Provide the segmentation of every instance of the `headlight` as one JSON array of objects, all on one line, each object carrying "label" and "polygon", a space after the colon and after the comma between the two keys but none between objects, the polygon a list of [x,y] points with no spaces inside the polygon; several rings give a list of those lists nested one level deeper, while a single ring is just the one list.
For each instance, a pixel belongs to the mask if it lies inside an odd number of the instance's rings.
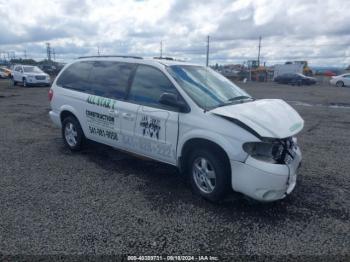
[{"label": "headlight", "polygon": [[284,151],[284,147],[281,143],[277,141],[278,142],[248,142],[242,145],[245,152],[255,159],[271,163],[281,163],[282,161]]},{"label": "headlight", "polygon": [[267,162],[275,164],[289,164],[294,158],[296,153],[297,147],[297,137],[291,137],[284,139],[265,139],[260,142],[248,142],[243,144],[243,150],[247,153],[252,157],[258,160]]},{"label": "headlight", "polygon": [[29,75],[26,77],[30,78],[34,78],[34,76],[33,75]]}]

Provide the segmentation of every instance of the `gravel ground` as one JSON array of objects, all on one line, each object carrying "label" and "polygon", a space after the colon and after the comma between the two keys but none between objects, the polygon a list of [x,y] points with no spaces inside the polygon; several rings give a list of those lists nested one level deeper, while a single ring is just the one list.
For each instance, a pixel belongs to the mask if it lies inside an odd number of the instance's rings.
[{"label": "gravel ground", "polygon": [[328,255],[333,259],[350,255],[350,163],[349,159],[350,137],[350,103],[350,88],[337,88],[326,86],[296,87],[262,83],[239,84],[256,98],[284,98],[299,112],[306,122],[304,129],[298,138],[304,157],[296,189],[288,198],[275,203],[261,204],[249,200],[235,192],[221,204],[212,204],[193,194],[188,186],[173,167],[147,160],[142,160],[102,145],[91,143],[80,153],[72,153],[64,147],[59,130],[53,127],[48,117],[49,105],[47,97],[48,88],[10,88],[5,79],[0,81],[0,254],[116,254],[149,255],[172,254],[181,255],[208,254],[224,258],[249,255],[270,255],[276,258],[287,255],[318,258]]}]

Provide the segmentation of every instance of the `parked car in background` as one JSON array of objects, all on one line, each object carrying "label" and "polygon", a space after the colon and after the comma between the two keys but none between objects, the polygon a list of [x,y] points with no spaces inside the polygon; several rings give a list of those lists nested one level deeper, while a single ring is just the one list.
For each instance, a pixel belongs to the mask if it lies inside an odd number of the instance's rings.
[{"label": "parked car in background", "polygon": [[344,74],[337,76],[333,76],[330,80],[330,84],[333,85],[338,86],[336,87],[350,86],[350,73],[346,73],[348,74]]},{"label": "parked car in background", "polygon": [[18,83],[22,83],[23,86],[35,85],[39,85],[50,86],[51,81],[49,75],[45,73],[39,68],[35,66],[27,65],[16,65],[14,66],[13,75],[13,84],[15,85]]},{"label": "parked car in background", "polygon": [[304,121],[292,107],[281,99],[266,99],[256,100],[244,91],[220,74],[207,67],[177,61],[159,60],[151,60],[133,57],[105,57],[99,56],[78,59],[65,67],[54,81],[49,92],[49,98],[51,106],[50,118],[61,130],[64,143],[73,151],[78,151],[86,139],[109,145],[115,148],[176,166],[188,176],[195,192],[208,199],[214,201],[221,199],[232,189],[258,200],[271,201],[281,199],[292,192],[296,184],[297,171],[301,161],[301,153],[297,144],[296,135],[303,129]]},{"label": "parked car in background", "polygon": [[7,69],[9,68],[0,67],[0,78],[10,78],[11,76],[11,70]]},{"label": "parked car in background", "polygon": [[275,82],[283,84],[287,84],[298,85],[298,86],[303,85],[309,85],[316,84],[316,82],[317,82],[315,78],[306,76],[302,74],[296,73],[286,73],[288,74],[283,74],[276,77],[274,79]]}]

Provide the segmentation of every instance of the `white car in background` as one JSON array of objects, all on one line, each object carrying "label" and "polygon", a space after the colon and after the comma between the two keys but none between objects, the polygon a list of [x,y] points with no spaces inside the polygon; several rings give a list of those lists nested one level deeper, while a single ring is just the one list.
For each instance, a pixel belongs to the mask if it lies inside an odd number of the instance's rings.
[{"label": "white car in background", "polygon": [[350,86],[350,73],[346,73],[348,74],[344,74],[337,76],[332,77],[330,81],[330,84],[333,85],[338,86],[336,87]]},{"label": "white car in background", "polygon": [[281,199],[292,192],[296,184],[297,171],[301,161],[301,153],[297,144],[296,135],[303,129],[304,121],[292,107],[280,99],[264,99],[256,100],[226,78],[207,67],[177,61],[153,60],[129,57],[98,57],[80,58],[64,68],[53,83],[49,93],[51,107],[50,118],[61,129],[63,140],[68,148],[74,151],[80,150],[85,138],[145,157],[177,166],[191,181],[194,191],[212,201],[220,200],[231,189],[261,201],[272,201]]},{"label": "white car in background", "polygon": [[42,85],[46,86],[50,86],[51,80],[49,75],[45,73],[39,68],[37,66],[25,65],[15,65],[13,71],[13,84],[15,85],[18,83],[22,83],[22,85],[26,87],[31,85],[35,86]]}]

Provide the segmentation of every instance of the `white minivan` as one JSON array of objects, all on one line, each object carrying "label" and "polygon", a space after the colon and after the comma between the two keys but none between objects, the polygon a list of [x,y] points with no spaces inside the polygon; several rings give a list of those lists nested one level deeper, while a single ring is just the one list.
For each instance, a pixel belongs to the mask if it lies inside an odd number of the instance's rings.
[{"label": "white minivan", "polygon": [[105,57],[100,56],[80,58],[65,66],[53,83],[49,93],[49,99],[51,104],[50,119],[62,129],[62,134],[65,144],[73,151],[79,150],[87,138],[129,152],[179,167],[181,173],[188,175],[194,190],[205,198],[214,201],[220,200],[232,189],[259,201],[272,201],[282,199],[293,190],[296,184],[297,170],[301,162],[301,154],[295,137],[303,128],[304,122],[297,112],[284,101],[277,99],[255,99],[224,77],[207,67],[178,61],[121,56]]}]

